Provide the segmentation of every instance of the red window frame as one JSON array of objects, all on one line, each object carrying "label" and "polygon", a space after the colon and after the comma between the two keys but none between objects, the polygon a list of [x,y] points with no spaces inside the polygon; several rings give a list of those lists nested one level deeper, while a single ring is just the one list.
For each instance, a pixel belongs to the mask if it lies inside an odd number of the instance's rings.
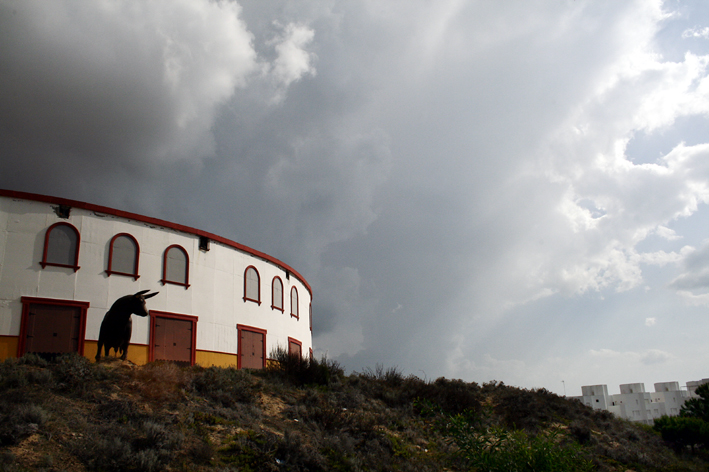
[{"label": "red window frame", "polygon": [[[282,280],[279,276],[275,276],[272,281],[272,304],[270,308],[278,310],[283,313],[284,311],[283,304],[284,306],[284,285]],[[277,279],[281,286],[281,294],[280,307],[275,305],[275,294],[274,285]]]},{"label": "red window frame", "polygon": [[[79,257],[80,243],[81,240],[79,231],[72,224],[65,222],[57,222],[46,229],[44,245],[42,261],[41,260],[40,264],[44,270],[48,266],[71,268],[75,272],[79,270],[80,268],[78,264]],[[76,248],[74,256],[74,264],[72,265],[47,262],[47,256],[49,244],[49,237],[51,232],[58,226],[67,226],[73,231],[76,237]]]},{"label": "red window frame", "polygon": [[155,339],[155,325],[157,318],[164,318],[188,321],[192,322],[192,344],[190,365],[194,365],[196,356],[196,336],[198,316],[173,313],[155,310],[149,310],[150,324],[149,351],[149,362],[155,362],[155,351],[154,347]]},{"label": "red window frame", "polygon": [[[182,246],[174,244],[166,248],[163,254],[163,270],[161,282],[164,285],[169,284],[167,283],[182,286],[186,289],[190,286],[189,281],[189,256],[186,250]],[[167,279],[167,256],[169,251],[174,248],[177,248],[184,254],[185,258],[185,282],[180,282]]]},{"label": "red window frame", "polygon": [[[261,304],[260,279],[260,275],[258,271],[255,266],[251,265],[245,269],[244,274],[244,293],[243,298],[244,302],[251,301],[255,302],[259,305]],[[258,299],[252,299],[247,296],[247,285],[248,279],[247,274],[250,268],[255,271],[257,278],[257,295]]]},{"label": "red window frame", "polygon": [[18,358],[23,356],[25,348],[30,305],[33,304],[56,305],[74,307],[78,307],[81,311],[79,331],[78,354],[84,356],[84,348],[87,312],[91,302],[77,301],[73,300],[26,297],[21,297],[22,309],[22,313],[19,339],[17,353]]},{"label": "red window frame", "polygon": [[[140,247],[137,241],[131,234],[127,233],[119,233],[114,236],[111,240],[109,244],[109,250],[108,267],[106,271],[105,271],[109,277],[111,274],[127,276],[132,277],[135,281],[140,277],[138,273],[139,263]],[[136,253],[135,251],[134,266],[134,273],[129,273],[121,272],[112,270],[113,255],[114,241],[120,237],[126,237],[130,239],[135,245]]]},{"label": "red window frame", "polygon": [[267,330],[253,327],[245,325],[237,324],[238,347],[237,348],[237,369],[242,369],[242,349],[241,334],[242,330],[263,334],[263,346],[262,353],[263,363],[262,368],[265,368],[267,365],[266,346],[267,342]]},{"label": "red window frame", "polygon": [[[299,319],[299,311],[298,307],[299,303],[299,298],[297,289],[295,286],[291,288],[290,296],[291,314],[290,312],[291,317],[295,317],[298,321]],[[296,302],[294,307],[293,300],[293,292],[295,292],[296,298]]]}]

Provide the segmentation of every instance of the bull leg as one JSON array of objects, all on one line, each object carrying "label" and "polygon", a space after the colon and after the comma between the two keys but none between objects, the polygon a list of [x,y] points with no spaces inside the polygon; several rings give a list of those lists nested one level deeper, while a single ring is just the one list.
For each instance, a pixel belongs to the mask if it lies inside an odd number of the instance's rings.
[{"label": "bull leg", "polygon": [[98,347],[97,352],[95,359],[98,362],[100,360],[101,354],[101,350],[103,347],[103,343],[102,339],[99,339],[98,343]]},{"label": "bull leg", "polygon": [[121,358],[124,362],[126,360],[128,347],[128,341],[121,346],[121,349],[123,352],[121,356]]}]

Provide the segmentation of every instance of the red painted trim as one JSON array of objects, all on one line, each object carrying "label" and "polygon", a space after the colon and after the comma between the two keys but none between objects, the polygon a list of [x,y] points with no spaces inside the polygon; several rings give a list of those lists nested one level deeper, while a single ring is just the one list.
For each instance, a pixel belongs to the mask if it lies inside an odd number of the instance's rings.
[{"label": "red painted trim", "polygon": [[[257,268],[253,265],[249,265],[244,271],[244,277],[243,275],[244,283],[244,293],[243,298],[244,302],[249,301],[255,302],[260,306],[261,302],[260,279],[260,275]],[[256,271],[257,279],[258,299],[252,299],[247,297],[247,283],[248,279],[247,277],[247,273],[249,269],[254,269],[255,273]]]},{"label": "red painted trim", "polygon": [[305,278],[289,266],[278,259],[239,243],[201,230],[155,218],[84,202],[25,192],[0,189],[0,196],[4,197],[37,201],[53,204],[64,205],[93,212],[104,213],[123,218],[168,228],[186,233],[208,238],[212,241],[217,242],[262,259],[292,273],[296,278],[302,282],[312,296],[312,290]]},{"label": "red painted trim", "polygon": [[[72,224],[65,222],[57,222],[48,228],[45,233],[45,237],[43,255],[40,264],[43,269],[49,266],[72,268],[75,272],[79,270],[78,262],[79,258],[79,252],[81,240],[79,231]],[[52,230],[59,226],[66,226],[73,230],[76,237],[76,248],[74,256],[74,264],[72,265],[62,264],[47,262],[47,254],[49,242],[49,237]]]},{"label": "red painted trim", "polygon": [[232,356],[237,356],[237,353],[231,352],[219,351],[202,349],[198,349],[197,352],[212,353],[216,354],[220,354]]},{"label": "red painted trim", "polygon": [[267,330],[253,327],[245,325],[237,324],[237,334],[238,338],[237,355],[237,368],[241,370],[242,360],[243,353],[242,355],[241,330],[263,334],[263,350],[262,354],[263,360],[263,364],[262,368],[266,368],[266,360],[267,362],[266,352]]},{"label": "red painted trim", "polygon": [[[186,290],[190,286],[189,281],[189,256],[187,252],[184,248],[176,244],[174,244],[165,249],[163,256],[163,273],[161,281],[163,285],[168,283],[185,287]],[[177,248],[184,254],[186,262],[185,271],[185,282],[172,281],[167,279],[167,256],[170,249]]]},{"label": "red painted trim", "polygon": [[164,318],[191,321],[192,325],[192,344],[190,365],[195,365],[196,345],[196,335],[198,316],[180,314],[155,310],[149,310],[150,324],[150,334],[148,347],[149,349],[149,362],[155,362],[155,356],[154,348],[155,338],[154,340],[155,332],[155,323],[157,318]]},{"label": "red painted trim", "polygon": [[[279,276],[275,276],[272,280],[272,301],[271,308],[274,309],[278,310],[283,313],[284,311],[283,304],[284,306],[284,298],[283,293],[284,285],[281,278]],[[275,305],[275,294],[274,285],[276,280],[278,280],[281,285],[281,294],[280,307]]]},{"label": "red painted trim", "polygon": [[83,356],[84,354],[84,346],[86,325],[87,311],[90,305],[90,302],[60,299],[55,299],[32,297],[28,297],[22,296],[21,301],[23,306],[19,339],[18,343],[17,358],[21,357],[24,353],[25,347],[30,304],[38,304],[77,307],[81,309],[79,332],[79,336],[78,353]]},{"label": "red painted trim", "polygon": [[300,354],[302,357],[302,342],[294,338],[288,337],[288,352],[290,355],[290,344],[292,343],[297,344],[300,348]]},{"label": "red painted trim", "polygon": [[[297,290],[295,286],[291,288],[290,300],[291,308],[291,317],[295,317],[298,321],[299,319],[299,298]],[[293,294],[294,290],[296,294],[296,303],[294,307],[293,301]],[[295,307],[295,312],[294,314],[294,309]]]},{"label": "red painted trim", "polygon": [[[137,240],[131,234],[125,233],[119,233],[114,236],[111,240],[109,244],[109,250],[108,267],[106,271],[105,271],[109,276],[113,274],[118,275],[122,275],[132,277],[135,281],[140,277],[138,274],[139,263],[140,247]],[[134,272],[130,274],[122,272],[114,271],[111,269],[112,265],[113,251],[115,240],[119,237],[126,237],[133,241],[135,245],[136,251],[134,261]]]}]

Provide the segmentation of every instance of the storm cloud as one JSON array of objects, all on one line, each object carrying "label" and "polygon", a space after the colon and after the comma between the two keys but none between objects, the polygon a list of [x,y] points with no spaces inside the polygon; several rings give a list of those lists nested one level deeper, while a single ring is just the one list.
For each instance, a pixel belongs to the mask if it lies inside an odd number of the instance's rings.
[{"label": "storm cloud", "polygon": [[571,395],[587,384],[690,380],[706,377],[707,349],[699,334],[708,328],[709,260],[707,253],[709,182],[709,146],[704,135],[709,115],[709,13],[701,2],[645,0],[614,2],[538,0],[531,2],[306,0],[302,2],[256,1],[48,2],[0,0],[0,187],[83,200],[178,222],[225,236],[282,259],[303,274],[313,287],[314,341],[317,351],[356,371],[379,363],[430,378],[442,375],[480,382],[494,379],[517,385],[561,391],[563,379]]}]

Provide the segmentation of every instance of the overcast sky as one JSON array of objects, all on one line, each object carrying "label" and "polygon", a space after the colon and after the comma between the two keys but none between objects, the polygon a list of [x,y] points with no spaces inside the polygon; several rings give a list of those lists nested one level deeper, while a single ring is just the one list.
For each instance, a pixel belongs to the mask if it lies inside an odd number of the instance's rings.
[{"label": "overcast sky", "polygon": [[613,394],[621,383],[681,382],[709,377],[709,6],[705,0],[533,0],[498,2],[478,0],[238,0],[68,1],[0,0],[0,188],[72,198],[168,220],[222,235],[279,258],[303,274],[313,288],[315,352],[339,361],[351,372],[380,364],[428,379],[444,376],[478,382],[495,381],[579,396],[582,385],[607,384]]}]

